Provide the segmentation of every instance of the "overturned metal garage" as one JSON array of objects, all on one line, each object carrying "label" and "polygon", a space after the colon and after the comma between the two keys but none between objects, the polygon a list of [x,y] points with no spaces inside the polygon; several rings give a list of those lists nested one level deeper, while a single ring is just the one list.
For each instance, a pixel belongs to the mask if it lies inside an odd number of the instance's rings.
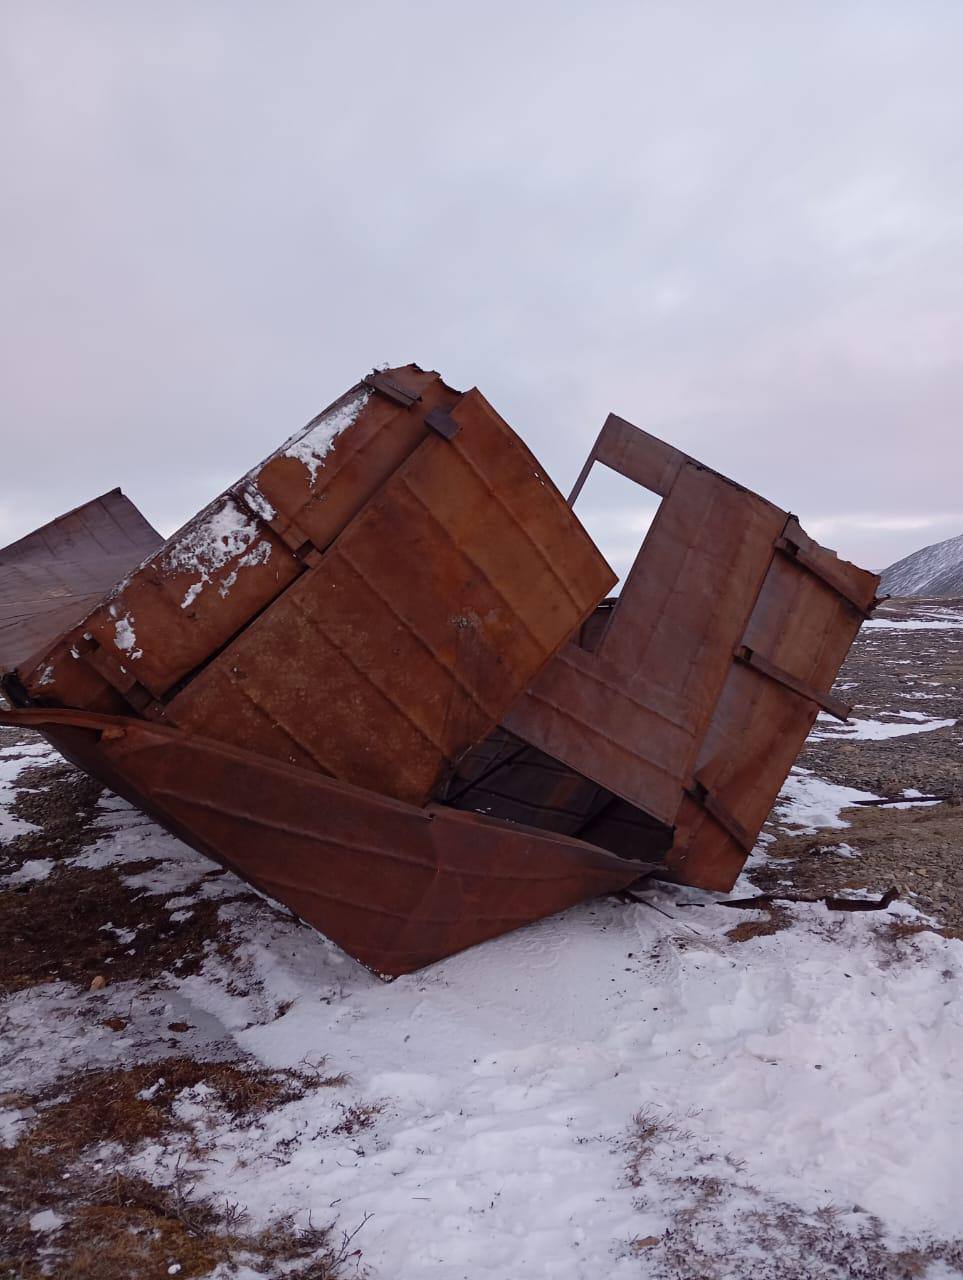
[{"label": "overturned metal garage", "polygon": [[[116,489],[0,551],[0,667],[10,709],[0,721],[35,728],[68,757],[193,846],[282,902],[381,976],[398,975],[590,897],[626,887],[646,875],[712,889],[730,889],[820,708],[844,718],[848,710],[829,689],[875,595],[878,579],[814,543],[790,514],[614,415],[607,420],[567,503],[525,445],[476,389],[463,394],[411,364],[366,377],[165,542]],[[616,599],[614,574],[570,508],[593,465],[609,467],[661,497],[659,510]]]}]

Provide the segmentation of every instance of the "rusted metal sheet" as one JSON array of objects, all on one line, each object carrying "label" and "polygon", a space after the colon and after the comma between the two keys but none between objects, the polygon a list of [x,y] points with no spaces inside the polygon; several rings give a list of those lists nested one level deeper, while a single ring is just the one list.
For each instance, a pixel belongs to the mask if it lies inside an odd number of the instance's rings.
[{"label": "rusted metal sheet", "polygon": [[436,805],[419,808],[195,734],[135,719],[78,712],[34,709],[0,713],[0,722],[38,728],[68,757],[194,846],[282,902],[379,975],[395,977],[596,895],[625,888],[647,867],[566,837]]},{"label": "rusted metal sheet", "polygon": [[[10,722],[35,724],[62,751],[193,845],[281,900],[380,974],[399,974],[599,892],[625,887],[645,872],[711,888],[730,888],[820,707],[847,714],[829,688],[862,619],[872,607],[877,579],[814,544],[793,516],[614,415],[608,418],[567,505],[530,452],[476,389],[463,395],[415,365],[370,374],[160,546],[151,539],[142,565],[114,585],[106,546],[94,572],[63,575],[77,601],[110,587],[91,607],[64,612],[42,649],[5,676]],[[616,580],[569,507],[595,463],[615,469],[661,496],[661,506],[618,598],[604,598]]]},{"label": "rusted metal sheet", "polygon": [[[742,644],[792,675],[818,696],[807,695],[771,679],[767,673],[743,662],[738,648],[694,767],[694,775],[708,792],[755,839],[769,813],[783,783],[816,718],[865,615],[873,606],[879,578],[839,559],[807,536],[793,516],[787,516],[784,535],[804,552],[805,560],[775,552],[745,628]],[[690,795],[686,795],[678,816],[675,842],[666,862],[666,872],[676,880],[703,888],[730,890],[744,862],[747,850]],[[813,573],[807,561],[822,571]]]},{"label": "rusted metal sheet", "polygon": [[[601,607],[576,641],[563,648],[514,706],[503,723],[517,738],[544,752],[576,776],[594,780],[675,831],[659,873],[695,886],[727,890],[732,886],[821,707],[846,714],[829,690],[862,620],[873,607],[878,578],[839,559],[804,534],[795,517],[612,414],[607,421],[569,500],[573,503],[595,461],[607,465],[662,496],[662,502],[618,599]],[[562,769],[556,797],[539,796],[543,806],[564,808],[563,791],[571,783]],[[510,762],[486,781],[489,788],[507,786]],[[597,830],[591,838],[607,843]]]},{"label": "rusted metal sheet", "polygon": [[116,582],[159,546],[163,538],[117,488],[63,515],[0,550],[0,671],[9,670],[43,652],[69,627],[88,612]]},{"label": "rusted metal sheet", "polygon": [[[410,367],[388,372],[390,396],[361,382],[190,522],[66,636],[40,667],[19,676],[29,697],[106,712],[133,711],[150,719],[175,724],[414,803],[427,803],[457,758],[481,739],[612,585],[615,577],[529,451],[476,390],[460,396],[435,375]],[[459,429],[448,437],[427,426],[425,417],[443,411]]]},{"label": "rusted metal sheet", "polygon": [[459,431],[450,438],[428,431],[416,448],[334,541],[325,554],[166,705],[165,720],[241,745],[416,804],[426,803],[457,759],[484,736],[611,585],[613,576],[554,488],[542,483],[536,462],[476,390],[458,399],[449,412]]}]

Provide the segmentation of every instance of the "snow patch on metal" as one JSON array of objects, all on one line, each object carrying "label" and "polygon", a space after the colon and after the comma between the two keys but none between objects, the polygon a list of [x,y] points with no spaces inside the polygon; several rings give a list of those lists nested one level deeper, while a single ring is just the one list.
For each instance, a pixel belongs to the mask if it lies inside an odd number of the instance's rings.
[{"label": "snow patch on metal", "polygon": [[220,570],[234,559],[239,563],[219,583],[220,594],[224,596],[236,580],[238,570],[245,565],[265,562],[271,555],[270,544],[252,547],[259,534],[258,525],[242,511],[234,501],[228,498],[210,509],[166,550],[162,567],[175,573],[190,573],[198,575],[197,581],[191,584],[181,602],[181,609],[189,608],[205,586],[213,582]]},{"label": "snow patch on metal", "polygon": [[266,563],[272,556],[272,545],[266,541],[261,541],[242,556],[234,569],[221,580],[218,590],[221,597],[225,599],[237,579],[239,571],[243,568]]},{"label": "snow patch on metal", "polygon": [[309,472],[312,483],[339,435],[356,422],[372,393],[366,387],[343,404],[329,410],[283,445],[278,456],[292,457],[302,462]]},{"label": "snow patch on metal", "polygon": [[277,517],[277,511],[256,485],[252,483],[242,491],[243,499],[253,512],[266,522],[269,522]]},{"label": "snow patch on metal", "polygon": [[[133,616],[128,613],[115,621],[115,631],[114,642],[117,648],[126,653],[133,660],[139,659],[142,655],[142,650],[137,647]],[[115,612],[112,607],[111,613]]]}]

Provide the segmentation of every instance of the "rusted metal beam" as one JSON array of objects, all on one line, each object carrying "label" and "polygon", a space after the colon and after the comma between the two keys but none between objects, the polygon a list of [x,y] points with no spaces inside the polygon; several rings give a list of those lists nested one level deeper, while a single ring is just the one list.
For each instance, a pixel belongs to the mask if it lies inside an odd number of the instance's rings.
[{"label": "rusted metal beam", "polygon": [[755,843],[754,837],[717,797],[709,789],[701,780],[695,779],[692,785],[686,789],[686,794],[718,824],[747,854],[751,852]]},{"label": "rusted metal beam", "polygon": [[814,576],[832,590],[859,614],[864,619],[871,617],[871,610],[865,607],[839,575],[835,574],[825,565],[821,564],[802,547],[790,538],[783,536],[776,539],[774,543],[774,549]]},{"label": "rusted metal beam", "polygon": [[0,723],[40,729],[65,754],[203,853],[230,868],[320,930],[379,976],[393,978],[589,898],[623,889],[651,869],[652,864],[617,856],[582,840],[441,806],[416,807],[250,751],[134,718],[42,709],[0,711]]},{"label": "rusted metal beam", "polygon": [[363,379],[364,384],[389,399],[407,408],[416,403],[421,397],[401,386],[384,373],[380,372],[374,372]]},{"label": "rusted metal beam", "polygon": [[441,409],[434,409],[425,415],[425,424],[444,438],[450,440],[458,433],[460,427],[451,414]]},{"label": "rusted metal beam", "polygon": [[736,650],[735,655],[736,661],[742,663],[821,707],[829,714],[841,721],[847,722],[852,709],[850,705],[828,693],[823,693],[804,682],[746,645],[741,645]]}]

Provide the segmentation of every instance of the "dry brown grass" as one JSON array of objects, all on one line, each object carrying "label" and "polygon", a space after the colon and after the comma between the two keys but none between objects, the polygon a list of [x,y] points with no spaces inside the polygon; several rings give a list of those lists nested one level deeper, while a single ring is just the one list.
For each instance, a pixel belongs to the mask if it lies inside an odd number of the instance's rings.
[{"label": "dry brown grass", "polygon": [[172,1108],[182,1092],[203,1084],[213,1104],[235,1122],[300,1098],[311,1088],[343,1083],[344,1076],[325,1078],[320,1073],[289,1069],[269,1070],[229,1062],[204,1062],[185,1057],[173,1057],[123,1068],[84,1071],[72,1077],[67,1087],[56,1085],[34,1101],[39,1116],[29,1135],[35,1149],[55,1149],[62,1158],[71,1158],[95,1142],[115,1143],[126,1148],[190,1126],[176,1119]]},{"label": "dry brown grass", "polygon": [[[245,1215],[238,1206],[195,1195],[187,1174],[178,1172],[171,1185],[159,1186],[122,1170],[104,1173],[103,1143],[127,1153],[146,1141],[165,1144],[176,1135],[186,1135],[184,1149],[194,1158],[204,1154],[203,1137],[175,1113],[175,1103],[184,1091],[203,1084],[211,1111],[221,1122],[246,1124],[271,1109],[303,1096],[310,1089],[343,1085],[345,1076],[325,1076],[322,1064],[295,1070],[268,1070],[231,1062],[199,1062],[181,1057],[119,1069],[82,1072],[40,1094],[4,1100],[34,1113],[17,1145],[0,1150],[0,1187],[6,1220],[0,1231],[0,1275],[32,1280],[44,1276],[70,1276],[88,1280],[127,1280],[166,1275],[168,1266],[179,1264],[181,1277],[203,1276],[222,1262],[241,1262],[266,1275],[286,1274],[301,1280],[334,1280],[350,1255],[349,1240],[332,1245],[330,1228],[303,1230],[287,1217],[258,1232],[245,1228]],[[50,1234],[30,1230],[30,1216],[47,1208],[64,1218],[62,1228]]]},{"label": "dry brown grass", "polygon": [[192,1186],[178,1178],[171,1187],[158,1187],[142,1178],[121,1174],[90,1178],[76,1171],[70,1191],[58,1200],[58,1212],[65,1218],[60,1230],[39,1237],[26,1222],[15,1226],[0,1238],[0,1275],[26,1280],[69,1276],[77,1280],[150,1280],[168,1275],[170,1266],[177,1265],[179,1277],[203,1277],[222,1264],[244,1265],[259,1274],[293,1280],[338,1280],[353,1255],[350,1236],[337,1241],[330,1227],[298,1227],[290,1217],[281,1218],[267,1228],[253,1231],[246,1224],[246,1216],[237,1206],[196,1195]]},{"label": "dry brown grass", "polygon": [[733,942],[740,943],[759,937],[772,935],[782,929],[791,927],[792,921],[791,914],[787,908],[773,903],[759,905],[758,911],[762,918],[744,920],[726,931],[726,937]]},{"label": "dry brown grass", "polygon": [[645,1108],[634,1117],[623,1145],[627,1184],[640,1192],[638,1205],[649,1212],[656,1193],[668,1216],[668,1224],[661,1234],[639,1236],[626,1242],[626,1254],[643,1260],[648,1280],[909,1280],[927,1275],[937,1262],[954,1274],[963,1274],[963,1239],[925,1239],[895,1249],[889,1242],[883,1222],[859,1207],[845,1209],[829,1204],[811,1212],[766,1194],[746,1180],[744,1163],[730,1153],[701,1152],[695,1136],[671,1117]]},{"label": "dry brown grass", "polygon": [[[242,894],[216,899],[196,898],[186,919],[172,920],[174,909],[164,906],[171,893],[153,894],[128,886],[122,878],[152,869],[156,861],[127,862],[120,868],[56,867],[48,877],[0,894],[0,991],[8,992],[60,979],[88,988],[93,978],[103,974],[110,982],[154,978],[169,970],[183,976],[197,971],[206,956],[209,942],[224,932],[218,913],[221,905],[254,896]],[[114,930],[135,932],[132,941],[121,942]]]}]

